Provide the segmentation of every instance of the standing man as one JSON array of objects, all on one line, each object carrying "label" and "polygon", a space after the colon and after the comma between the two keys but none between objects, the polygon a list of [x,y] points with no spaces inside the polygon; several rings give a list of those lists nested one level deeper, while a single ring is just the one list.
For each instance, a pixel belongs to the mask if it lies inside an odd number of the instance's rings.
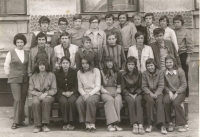
[{"label": "standing man", "polygon": [[36,38],[37,35],[41,32],[45,34],[47,38],[46,46],[47,45],[49,45],[50,47],[52,37],[54,33],[54,32],[49,30],[50,19],[46,16],[43,16],[39,19],[40,29],[39,31],[36,31],[32,33],[32,37],[31,42],[30,49],[34,47],[38,44]]}]

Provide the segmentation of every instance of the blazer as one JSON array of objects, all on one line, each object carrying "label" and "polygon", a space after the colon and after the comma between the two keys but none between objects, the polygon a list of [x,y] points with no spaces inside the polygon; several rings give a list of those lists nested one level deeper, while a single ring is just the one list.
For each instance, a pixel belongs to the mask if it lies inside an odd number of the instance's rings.
[{"label": "blazer", "polygon": [[79,95],[78,90],[77,72],[75,69],[71,68],[69,68],[68,73],[65,77],[65,74],[62,69],[59,70],[55,72],[56,79],[57,85],[57,90],[58,90],[56,95],[56,99],[57,98],[61,97],[63,92],[68,92],[66,91],[74,92],[74,96],[75,94],[78,98]]},{"label": "blazer", "polygon": [[[33,73],[35,64],[35,58],[38,52],[38,46],[35,46],[37,47],[32,47],[34,48],[30,49],[30,54],[28,66],[28,74],[30,77]],[[50,65],[51,71],[54,71],[55,70],[54,65],[55,67],[54,63],[55,65],[55,58],[54,51],[51,47],[47,46],[46,45],[45,50],[46,51],[48,58],[48,62]]]}]

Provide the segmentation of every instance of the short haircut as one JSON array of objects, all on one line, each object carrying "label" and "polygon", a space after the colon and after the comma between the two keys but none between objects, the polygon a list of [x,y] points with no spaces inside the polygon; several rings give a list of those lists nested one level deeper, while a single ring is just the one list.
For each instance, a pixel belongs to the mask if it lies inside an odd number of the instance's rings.
[{"label": "short haircut", "polygon": [[116,39],[117,37],[117,36],[116,32],[112,31],[108,31],[110,32],[106,33],[106,38],[107,40],[109,36],[114,35]]},{"label": "short haircut", "polygon": [[147,67],[147,65],[150,64],[154,64],[155,68],[158,69],[157,65],[154,59],[152,58],[148,58],[145,63],[146,69],[148,72]]},{"label": "short haircut", "polygon": [[69,24],[66,18],[62,17],[60,19],[59,17],[58,24],[59,25],[61,21],[63,22],[67,22],[66,23],[67,26]]},{"label": "short haircut", "polygon": [[85,56],[81,59],[81,66],[80,71],[81,73],[85,73],[85,71],[83,67],[82,66],[82,61],[85,60],[86,60],[89,65],[89,71],[92,71],[93,72],[94,67],[92,61],[92,59],[88,56],[87,55]]},{"label": "short haircut", "polygon": [[23,34],[19,33],[14,36],[14,40],[13,41],[14,45],[16,45],[16,41],[19,39],[23,41],[25,46],[27,42],[27,39],[26,38]]},{"label": "short haircut", "polygon": [[155,20],[154,15],[153,13],[146,13],[144,17],[145,20],[147,16],[152,16],[153,22]]},{"label": "short haircut", "polygon": [[166,15],[162,15],[164,16],[161,16],[159,20],[159,25],[160,23],[160,21],[166,19],[167,25],[168,27],[169,25],[169,19]]},{"label": "short haircut", "polygon": [[153,35],[155,36],[161,33],[165,34],[165,30],[162,28],[157,28],[153,30]]},{"label": "short haircut", "polygon": [[40,72],[39,67],[40,65],[44,65],[45,66],[45,70],[46,72],[50,72],[50,66],[47,59],[44,59],[42,58],[38,60],[35,64],[34,68],[34,72],[39,73]]},{"label": "short haircut", "polygon": [[[178,70],[178,67],[177,62],[173,55],[172,54],[168,54],[165,58],[165,66],[166,66],[166,62],[168,59],[172,59],[173,63],[173,69]],[[167,68],[168,67],[166,67],[166,68]]]},{"label": "short haircut", "polygon": [[[60,63],[61,65],[63,61],[66,60],[71,64],[70,58],[66,57],[68,56],[64,56],[60,59]],[[62,65],[60,68],[60,71],[63,71]]]},{"label": "short haircut", "polygon": [[128,15],[129,14],[124,11],[123,11],[118,14],[118,19],[119,21],[119,17],[122,15],[125,15],[128,22],[128,19],[129,21]]},{"label": "short haircut", "polygon": [[36,41],[38,41],[38,38],[44,37],[47,42],[47,37],[43,32],[39,32],[36,37]]},{"label": "short haircut", "polygon": [[48,22],[48,25],[50,23],[50,19],[46,16],[42,16],[39,20],[39,24],[41,24],[43,22]]},{"label": "short haircut", "polygon": [[89,20],[90,25],[92,21],[97,19],[99,24],[100,22],[100,21],[99,17],[95,15],[96,16],[91,16]]},{"label": "short haircut", "polygon": [[91,38],[88,36],[83,36],[81,42],[82,40],[82,44],[84,44],[85,41],[90,41],[91,43]]},{"label": "short haircut", "polygon": [[68,32],[62,32],[60,36],[60,38],[61,40],[61,37],[66,36],[68,36],[70,40],[70,36]]},{"label": "short haircut", "polygon": [[73,16],[73,21],[78,20],[76,19],[81,19],[82,22],[82,16],[79,14],[77,14]]},{"label": "short haircut", "polygon": [[135,39],[140,36],[143,35],[145,38],[145,34],[143,32],[139,31],[138,30],[135,34]]},{"label": "short haircut", "polygon": [[105,17],[105,21],[107,18],[112,18],[114,22],[114,18],[115,18],[113,14],[109,13],[107,13]]},{"label": "short haircut", "polygon": [[117,72],[118,72],[118,68],[116,63],[113,57],[109,56],[106,56],[104,62],[103,61],[104,65],[103,70],[104,74],[107,74],[109,72],[109,68],[107,66],[107,62],[110,61],[114,64],[113,65],[112,69],[114,73]]},{"label": "short haircut", "polygon": [[140,17],[142,22],[144,18],[142,14],[138,12],[134,14],[133,13],[132,19],[134,20],[135,17]]},{"label": "short haircut", "polygon": [[175,20],[178,20],[182,22],[182,25],[184,25],[184,18],[180,15],[176,15],[173,19],[173,24]]},{"label": "short haircut", "polygon": [[134,72],[133,70],[133,74],[139,74],[139,72],[137,66],[137,59],[133,56],[129,56],[127,59],[125,66],[126,73],[127,72],[129,72],[128,65],[128,63],[132,63],[130,62],[134,63],[135,67]]}]

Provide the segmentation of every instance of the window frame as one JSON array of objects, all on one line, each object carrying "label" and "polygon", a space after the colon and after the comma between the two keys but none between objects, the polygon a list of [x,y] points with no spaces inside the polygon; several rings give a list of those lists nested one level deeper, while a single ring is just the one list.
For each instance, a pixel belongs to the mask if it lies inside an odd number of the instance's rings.
[{"label": "window frame", "polygon": [[[105,12],[114,13],[112,14],[116,13],[120,13],[122,11],[113,11],[108,9],[112,7],[112,2],[109,0],[107,0],[108,6],[107,7],[108,11],[104,11],[100,12],[99,11],[95,12],[95,11],[88,12],[84,11],[86,5],[85,4],[85,0],[80,0],[80,8],[81,14],[98,14],[107,13]],[[139,0],[135,0],[136,2],[136,9],[125,11],[123,12],[136,12],[140,10]]]}]

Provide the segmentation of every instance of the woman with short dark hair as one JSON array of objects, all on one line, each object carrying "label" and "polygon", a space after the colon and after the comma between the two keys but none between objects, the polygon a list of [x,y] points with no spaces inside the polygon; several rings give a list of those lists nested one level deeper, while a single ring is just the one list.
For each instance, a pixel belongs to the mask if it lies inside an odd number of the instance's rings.
[{"label": "woman with short dark hair", "polygon": [[27,42],[26,38],[23,34],[17,33],[19,34],[15,35],[13,42],[16,47],[7,54],[4,65],[4,70],[6,74],[8,77],[8,83],[10,83],[11,89],[13,95],[14,101],[14,113],[12,129],[16,129],[19,126],[28,126],[23,122],[25,119],[24,108],[26,100],[26,98],[28,90],[28,66],[29,54],[27,50],[26,52],[23,48]]},{"label": "woman with short dark hair", "polygon": [[29,90],[32,95],[32,105],[33,111],[35,130],[32,132],[37,133],[41,131],[41,129],[45,132],[49,132],[50,130],[47,126],[49,123],[50,117],[51,105],[54,101],[54,95],[56,94],[57,90],[56,84],[56,80],[55,76],[50,70],[49,64],[46,59],[39,59],[36,64],[35,67],[35,72],[31,77],[29,83]]}]

